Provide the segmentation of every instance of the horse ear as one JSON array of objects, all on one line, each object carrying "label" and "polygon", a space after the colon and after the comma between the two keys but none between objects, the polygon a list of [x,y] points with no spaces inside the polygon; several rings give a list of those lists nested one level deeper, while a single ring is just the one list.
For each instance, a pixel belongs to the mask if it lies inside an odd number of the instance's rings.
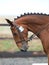
[{"label": "horse ear", "polygon": [[12,27],[13,25],[12,21],[8,20],[10,19],[5,19]]}]

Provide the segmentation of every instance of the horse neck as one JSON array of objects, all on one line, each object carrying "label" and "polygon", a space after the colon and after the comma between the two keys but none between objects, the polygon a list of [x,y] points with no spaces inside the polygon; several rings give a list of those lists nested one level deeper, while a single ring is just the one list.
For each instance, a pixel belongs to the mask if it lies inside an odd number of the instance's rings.
[{"label": "horse neck", "polygon": [[41,28],[41,26],[36,24],[28,24],[28,31],[30,31],[36,34]]},{"label": "horse neck", "polygon": [[31,17],[32,18],[29,18],[25,20],[27,28],[28,28],[28,31],[30,31],[34,33],[37,33],[41,28],[42,25],[43,27],[43,24],[41,24],[38,22],[36,21],[38,20],[33,21],[35,20]]},{"label": "horse neck", "polygon": [[26,18],[25,22],[26,20],[26,24],[28,28],[28,30],[34,33],[40,32],[40,31],[45,25],[49,23],[49,16],[36,15],[32,15],[34,16],[31,16],[27,18]]},{"label": "horse neck", "polygon": [[[34,33],[38,32],[42,27],[43,26],[48,23],[49,23],[48,21],[49,21],[49,17],[49,16],[36,15],[32,15],[30,16],[26,16],[21,18],[17,20],[17,23],[22,25],[23,24],[24,26],[25,24],[29,32],[30,31]],[[48,19],[48,20],[47,20],[47,19]]]}]

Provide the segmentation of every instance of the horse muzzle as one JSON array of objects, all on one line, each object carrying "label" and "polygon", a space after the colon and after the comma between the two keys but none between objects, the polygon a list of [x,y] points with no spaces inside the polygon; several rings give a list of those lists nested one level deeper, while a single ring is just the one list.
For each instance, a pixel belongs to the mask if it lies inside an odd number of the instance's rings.
[{"label": "horse muzzle", "polygon": [[23,52],[26,52],[29,46],[25,44],[23,44],[20,50]]}]

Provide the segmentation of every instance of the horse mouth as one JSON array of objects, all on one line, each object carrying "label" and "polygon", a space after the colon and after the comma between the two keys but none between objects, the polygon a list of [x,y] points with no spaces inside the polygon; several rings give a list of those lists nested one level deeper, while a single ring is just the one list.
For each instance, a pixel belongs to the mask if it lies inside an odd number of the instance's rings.
[{"label": "horse mouth", "polygon": [[22,52],[27,52],[27,50],[25,50],[21,49]]},{"label": "horse mouth", "polygon": [[22,47],[20,50],[20,51],[25,52],[27,52],[28,46],[26,47]]}]

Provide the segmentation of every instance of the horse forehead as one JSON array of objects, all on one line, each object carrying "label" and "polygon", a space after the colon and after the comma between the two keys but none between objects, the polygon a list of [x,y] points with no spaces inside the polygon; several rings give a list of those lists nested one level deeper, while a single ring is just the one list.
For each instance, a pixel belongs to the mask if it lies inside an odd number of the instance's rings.
[{"label": "horse forehead", "polygon": [[12,26],[11,29],[13,32],[17,31],[16,26],[18,26],[18,27],[21,33],[22,32],[26,30],[26,29],[24,25],[22,23],[21,25],[16,23],[12,23],[14,24],[13,28]]}]

